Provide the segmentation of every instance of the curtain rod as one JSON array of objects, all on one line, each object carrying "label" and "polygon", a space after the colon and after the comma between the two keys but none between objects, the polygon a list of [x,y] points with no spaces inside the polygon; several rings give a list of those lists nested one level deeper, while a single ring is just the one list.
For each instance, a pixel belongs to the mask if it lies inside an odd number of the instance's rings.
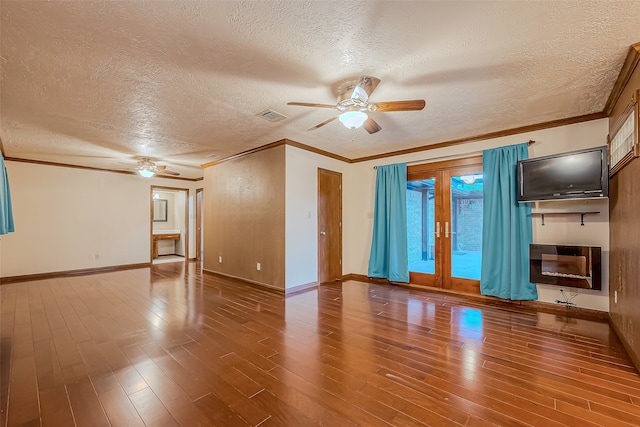
[{"label": "curtain rod", "polygon": [[[452,158],[458,159],[462,159],[475,156],[483,153],[480,151],[476,151],[474,152],[466,153],[463,155],[448,155],[417,160],[411,161],[406,162],[406,164],[420,163],[422,162],[440,160]],[[533,140],[528,140],[527,145],[529,146],[537,142]],[[377,169],[378,166],[373,166],[373,169]]]}]

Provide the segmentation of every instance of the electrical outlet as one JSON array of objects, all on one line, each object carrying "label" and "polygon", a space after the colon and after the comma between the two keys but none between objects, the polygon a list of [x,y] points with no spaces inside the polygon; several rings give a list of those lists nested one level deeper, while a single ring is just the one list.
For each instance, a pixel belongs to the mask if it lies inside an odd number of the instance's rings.
[{"label": "electrical outlet", "polygon": [[256,268],[258,272],[259,271],[261,270],[261,264],[259,262],[256,264]]},{"label": "electrical outlet", "polygon": [[94,258],[97,259],[101,258],[100,257],[100,255],[96,253],[95,255],[94,253]]},{"label": "electrical outlet", "polygon": [[618,302],[618,295],[617,291],[614,291],[614,303],[617,304]]},{"label": "electrical outlet", "polygon": [[219,263],[222,263],[222,256],[219,256]]},{"label": "electrical outlet", "polygon": [[89,254],[89,259],[95,259],[95,255],[92,253]]}]

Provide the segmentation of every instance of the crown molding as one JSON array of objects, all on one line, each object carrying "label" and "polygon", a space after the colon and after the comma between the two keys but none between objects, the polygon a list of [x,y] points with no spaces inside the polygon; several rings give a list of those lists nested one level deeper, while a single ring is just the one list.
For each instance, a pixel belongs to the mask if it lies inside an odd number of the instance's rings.
[{"label": "crown molding", "polygon": [[[6,157],[4,161],[9,161],[42,165],[48,166],[63,167],[96,171],[133,175],[139,176],[136,172],[113,169],[101,168],[54,162],[21,158],[11,157]],[[154,177],[169,179],[189,181],[198,181],[203,179],[201,178],[191,178],[167,176],[156,174]]]},{"label": "crown molding", "polygon": [[640,41],[630,47],[626,58],[604,108],[604,112],[608,117],[612,112],[614,107],[618,101],[637,66],[640,62]]},{"label": "crown molding", "polygon": [[355,163],[373,160],[406,154],[408,154],[469,143],[474,142],[508,136],[529,132],[568,125],[605,118],[608,116],[603,112],[602,112],[556,120],[514,128],[457,139],[406,149],[375,155],[352,159],[351,162]]},{"label": "crown molding", "polygon": [[284,145],[288,145],[341,161],[348,163],[355,163],[420,152],[441,148],[518,134],[589,121],[605,118],[608,116],[603,112],[599,112],[580,116],[572,117],[550,121],[514,128],[452,140],[445,141],[416,147],[352,159],[342,156],[288,139],[279,140],[272,143],[261,146],[224,158],[201,165],[202,168],[207,168],[231,160],[239,158],[259,152]]},{"label": "crown molding", "polygon": [[310,146],[294,141],[290,140],[286,140],[286,144],[290,146],[294,147],[308,151],[321,155],[335,159],[347,163],[353,163],[353,160],[327,151],[323,150]]},{"label": "crown molding", "polygon": [[243,157],[262,151],[278,147],[286,144],[287,139],[282,139],[277,141],[261,146],[251,149],[220,159],[210,162],[201,165],[201,168],[207,168],[230,160],[237,159]]},{"label": "crown molding", "polygon": [[217,160],[201,165],[202,168],[207,168],[227,161],[236,159],[250,155],[262,151],[285,145],[287,145],[301,149],[331,158],[348,163],[352,163],[351,159],[326,151],[288,139],[282,139],[272,143],[257,147],[222,159]]}]

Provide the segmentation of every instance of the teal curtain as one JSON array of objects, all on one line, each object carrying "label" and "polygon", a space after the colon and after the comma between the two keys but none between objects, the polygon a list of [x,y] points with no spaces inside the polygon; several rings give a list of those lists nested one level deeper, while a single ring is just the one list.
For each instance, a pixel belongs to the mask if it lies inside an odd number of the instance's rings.
[{"label": "teal curtain", "polygon": [[7,172],[5,167],[4,158],[0,152],[0,236],[14,231],[14,225],[12,211],[11,198]]},{"label": "teal curtain", "polygon": [[407,208],[406,203],[407,181],[407,167],[405,163],[377,167],[373,233],[368,272],[368,277],[383,278],[396,282],[409,282],[407,235]]},{"label": "teal curtain", "polygon": [[538,298],[536,285],[529,282],[529,245],[532,241],[531,207],[529,203],[517,203],[516,162],[528,158],[528,145],[524,143],[483,151],[484,199],[483,221],[482,264],[480,287],[482,295],[489,295],[512,300],[534,300]]}]

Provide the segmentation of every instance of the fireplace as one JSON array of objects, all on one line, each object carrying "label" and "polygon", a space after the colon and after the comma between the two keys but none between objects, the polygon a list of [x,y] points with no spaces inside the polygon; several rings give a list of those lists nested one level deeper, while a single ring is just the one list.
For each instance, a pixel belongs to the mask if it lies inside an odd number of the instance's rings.
[{"label": "fireplace", "polygon": [[587,289],[601,290],[601,247],[549,245],[530,244],[530,282],[537,283]]}]

